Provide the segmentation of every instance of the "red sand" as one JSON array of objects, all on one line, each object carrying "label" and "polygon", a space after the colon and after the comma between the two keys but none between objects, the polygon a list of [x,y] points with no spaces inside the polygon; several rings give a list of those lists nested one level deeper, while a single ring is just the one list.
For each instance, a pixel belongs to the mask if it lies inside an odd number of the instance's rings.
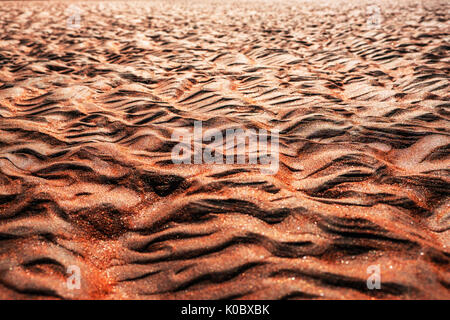
[{"label": "red sand", "polygon": [[[449,1],[378,1],[381,17],[379,28],[367,25],[369,11],[363,1],[344,1],[165,1],[134,2],[81,2],[80,28],[68,23],[68,2],[2,2],[0,12],[0,220],[0,298],[137,299],[300,298],[356,299],[449,299],[450,224],[449,171]],[[280,129],[280,169],[276,175],[262,175],[257,165],[175,165],[171,162],[172,132],[178,128],[192,128],[194,120],[202,120],[204,128],[231,128]],[[68,267],[74,265],[81,269],[81,289],[70,290],[66,283]],[[367,289],[368,267],[381,266],[381,290]]]}]

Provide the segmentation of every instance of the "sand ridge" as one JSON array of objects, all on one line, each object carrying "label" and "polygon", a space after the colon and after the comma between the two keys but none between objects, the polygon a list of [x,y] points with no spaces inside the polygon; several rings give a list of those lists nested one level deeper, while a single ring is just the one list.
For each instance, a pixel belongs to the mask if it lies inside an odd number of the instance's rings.
[{"label": "sand ridge", "polygon": [[[255,299],[322,298],[335,299],[388,299],[449,298],[450,223],[449,172],[449,4],[445,1],[377,1],[383,18],[378,28],[368,25],[366,1],[154,1],[73,2],[80,9],[79,27],[68,21],[69,2],[2,2],[0,12],[0,222],[0,299],[67,299]],[[172,134],[175,129],[192,128],[195,121],[202,121],[204,128],[279,129],[279,171],[274,175],[262,174],[258,165],[175,165],[171,160]],[[368,267],[379,264],[382,272],[381,290],[367,290]],[[67,268],[74,265],[81,269],[81,290],[72,290],[66,286]]]}]

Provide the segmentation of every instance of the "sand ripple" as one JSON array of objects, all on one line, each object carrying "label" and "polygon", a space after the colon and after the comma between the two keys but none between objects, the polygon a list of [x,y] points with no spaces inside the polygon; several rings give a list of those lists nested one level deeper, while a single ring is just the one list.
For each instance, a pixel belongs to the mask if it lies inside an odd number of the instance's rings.
[{"label": "sand ripple", "polygon": [[[381,1],[383,19],[380,30],[368,28],[364,1],[254,1],[205,1],[94,2],[77,4],[82,10],[80,29],[68,28],[66,10],[70,3],[3,3],[0,12],[0,243],[0,298],[137,298],[152,299],[217,298],[270,299],[295,298],[450,298],[449,70],[449,3],[428,0],[423,8],[418,1]],[[256,165],[174,165],[171,160],[173,130],[192,127],[195,120],[202,120],[204,128],[226,128],[280,129],[280,169],[276,175],[263,175]],[[67,266],[77,265],[82,271],[82,289],[73,291],[66,287]],[[382,290],[367,290],[367,267],[380,264],[382,275]]]}]

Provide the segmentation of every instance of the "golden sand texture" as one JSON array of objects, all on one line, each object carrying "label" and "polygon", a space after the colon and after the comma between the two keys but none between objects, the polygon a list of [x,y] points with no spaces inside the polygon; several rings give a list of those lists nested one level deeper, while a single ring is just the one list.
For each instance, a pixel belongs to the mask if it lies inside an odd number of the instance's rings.
[{"label": "golden sand texture", "polygon": [[[84,299],[213,299],[225,298],[260,299],[304,298],[347,299],[450,299],[450,245],[449,8],[449,1],[375,1],[328,1],[151,1],[132,2],[0,2],[0,299],[47,298]],[[192,128],[194,121],[202,121],[204,129],[245,128],[279,130],[279,171],[273,175],[263,174],[255,164],[212,165],[205,164],[177,165],[171,159],[174,129]],[[369,267],[380,266],[381,289],[368,290]],[[81,269],[81,289],[74,289],[67,285],[69,266]]]}]

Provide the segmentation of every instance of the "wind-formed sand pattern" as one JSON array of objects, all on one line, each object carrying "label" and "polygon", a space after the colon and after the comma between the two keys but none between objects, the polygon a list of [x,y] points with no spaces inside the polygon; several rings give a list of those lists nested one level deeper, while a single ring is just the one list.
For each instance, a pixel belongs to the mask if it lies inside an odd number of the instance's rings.
[{"label": "wind-formed sand pattern", "polygon": [[[449,1],[441,1],[177,1],[158,0],[135,2],[0,2],[0,299],[285,299],[289,298],[348,299],[450,299],[450,206]],[[176,129],[192,129],[195,121],[201,121],[204,129],[230,129],[279,130],[279,168],[275,175],[263,174],[259,164],[174,164],[170,155],[177,142],[171,138]],[[373,266],[380,268],[381,289],[368,289],[367,281]],[[75,266],[81,273],[80,289],[68,287],[68,270]]]}]

